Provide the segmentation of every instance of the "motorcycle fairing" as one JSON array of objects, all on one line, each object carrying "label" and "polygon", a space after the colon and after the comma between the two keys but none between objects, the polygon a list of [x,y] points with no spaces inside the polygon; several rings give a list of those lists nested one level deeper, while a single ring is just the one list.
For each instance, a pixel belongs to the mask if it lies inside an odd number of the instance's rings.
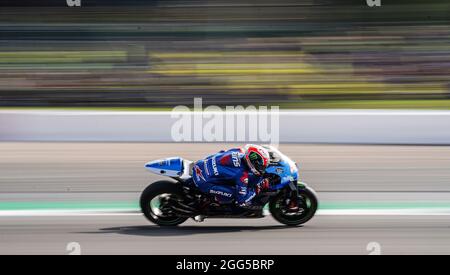
[{"label": "motorcycle fairing", "polygon": [[192,162],[184,159],[180,157],[173,157],[170,158],[159,160],[148,162],[145,166],[146,169],[155,174],[176,178],[187,179],[191,177],[190,173],[191,173],[190,169]]}]

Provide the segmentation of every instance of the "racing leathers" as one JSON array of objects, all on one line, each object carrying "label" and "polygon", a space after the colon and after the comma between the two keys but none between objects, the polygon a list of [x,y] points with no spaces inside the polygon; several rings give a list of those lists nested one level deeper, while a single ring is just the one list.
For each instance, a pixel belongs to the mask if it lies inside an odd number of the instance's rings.
[{"label": "racing leathers", "polygon": [[227,151],[221,151],[202,160],[197,161],[194,165],[193,170],[193,180],[195,185],[204,193],[214,196],[219,203],[230,203],[234,201],[241,206],[250,206],[252,200],[261,189],[265,187],[269,183],[262,176],[258,176],[251,172],[245,161],[245,152],[241,149],[232,149]]}]

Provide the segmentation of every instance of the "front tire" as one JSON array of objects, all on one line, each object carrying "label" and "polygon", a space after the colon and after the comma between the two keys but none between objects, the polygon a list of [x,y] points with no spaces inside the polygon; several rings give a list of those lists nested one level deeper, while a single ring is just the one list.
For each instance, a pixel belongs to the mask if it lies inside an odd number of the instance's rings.
[{"label": "front tire", "polygon": [[269,209],[274,219],[283,224],[290,226],[297,226],[303,224],[307,222],[313,218],[318,208],[318,199],[316,194],[314,190],[306,186],[299,188],[298,193],[300,200],[303,201],[302,207],[300,207],[299,212],[295,213],[291,213],[287,212],[284,203],[286,199],[284,194],[281,194],[270,201],[269,205]]},{"label": "front tire", "polygon": [[175,183],[171,181],[158,181],[148,186],[143,192],[140,199],[140,205],[142,212],[147,219],[153,223],[160,226],[176,226],[181,224],[185,222],[188,218],[184,217],[180,217],[172,213],[166,213],[163,211],[159,210],[159,206],[152,205],[156,199],[156,204],[160,203],[161,197],[166,196],[183,196],[183,192],[180,186]]}]

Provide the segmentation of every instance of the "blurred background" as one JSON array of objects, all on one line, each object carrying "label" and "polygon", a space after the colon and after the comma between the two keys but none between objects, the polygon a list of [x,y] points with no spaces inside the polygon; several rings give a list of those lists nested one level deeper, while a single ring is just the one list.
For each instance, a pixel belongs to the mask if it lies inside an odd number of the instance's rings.
[{"label": "blurred background", "polygon": [[368,7],[365,0],[143,0],[84,0],[81,7],[67,7],[66,0],[18,1],[3,0],[0,5],[0,107],[48,107],[164,109],[181,104],[191,106],[195,97],[202,97],[204,104],[229,105],[278,105],[284,108],[364,108],[450,109],[450,2],[446,0],[408,0],[382,1],[382,7]]},{"label": "blurred background", "polygon": [[[369,7],[364,0],[81,0],[81,7],[68,7],[65,0],[0,0],[0,254],[64,254],[68,243],[80,242],[83,254],[262,254],[368,254],[367,243],[380,243],[384,254],[450,254],[450,103],[450,0],[381,0],[382,7]],[[271,124],[271,133],[279,132],[280,149],[300,165],[300,177],[318,192],[321,204],[318,216],[303,228],[279,227],[272,219],[232,221],[211,220],[199,225],[191,221],[176,230],[151,226],[140,214],[139,197],[145,186],[162,178],[145,171],[144,164],[149,161],[174,156],[197,160],[220,150],[242,145],[240,140],[214,143],[176,143],[173,134],[174,117],[171,112],[151,112],[156,110],[169,110],[177,105],[193,106],[194,97],[201,97],[204,105],[277,105],[290,112],[280,112],[279,123]],[[407,109],[393,111],[352,109]],[[326,108],[343,110],[301,110]],[[144,109],[150,112],[125,112]],[[247,130],[236,123],[238,130]]]}]

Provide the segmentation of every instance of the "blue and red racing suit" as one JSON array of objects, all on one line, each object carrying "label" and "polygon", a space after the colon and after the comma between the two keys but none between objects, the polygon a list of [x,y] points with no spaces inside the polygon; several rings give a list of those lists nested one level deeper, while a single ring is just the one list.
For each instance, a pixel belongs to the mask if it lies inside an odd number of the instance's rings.
[{"label": "blue and red racing suit", "polygon": [[204,193],[213,195],[221,203],[229,203],[234,200],[239,204],[250,204],[257,192],[256,188],[263,182],[264,178],[253,174],[247,165],[244,158],[245,156],[243,149],[231,149],[231,150],[219,152],[195,163],[193,169],[193,180],[195,185]]}]

